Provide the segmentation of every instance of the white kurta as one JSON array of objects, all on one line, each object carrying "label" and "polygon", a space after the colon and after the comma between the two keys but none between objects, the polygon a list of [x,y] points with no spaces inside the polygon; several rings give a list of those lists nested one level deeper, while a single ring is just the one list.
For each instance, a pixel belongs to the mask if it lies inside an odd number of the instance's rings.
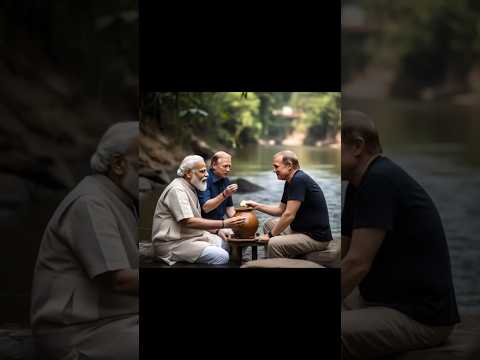
[{"label": "white kurta", "polygon": [[158,200],[154,215],[152,230],[152,239],[156,255],[161,259],[170,265],[172,265],[179,261],[183,261],[193,263],[198,259],[205,248],[214,244],[218,237],[215,235],[203,230],[188,228],[180,223],[181,220],[195,217],[201,217],[201,210],[197,195],[194,187],[183,178],[175,178],[167,187],[163,192]]},{"label": "white kurta", "polygon": [[[47,358],[62,359],[80,353],[92,358],[100,354],[106,359],[138,359],[138,297],[112,291],[111,284],[103,284],[96,279],[103,273],[125,269],[138,269],[137,222],[134,201],[129,196],[107,177],[102,175],[93,175],[85,178],[61,203],[52,217],[45,231],[40,248],[34,274],[31,310],[32,326],[38,346]],[[122,344],[114,348],[109,347],[108,339],[115,339]]]}]

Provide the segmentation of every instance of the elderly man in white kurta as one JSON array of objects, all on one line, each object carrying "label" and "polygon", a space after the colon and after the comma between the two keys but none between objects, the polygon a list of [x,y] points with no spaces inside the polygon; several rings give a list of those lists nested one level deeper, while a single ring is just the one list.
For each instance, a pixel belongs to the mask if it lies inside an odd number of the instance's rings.
[{"label": "elderly man in white kurta", "polygon": [[109,128],[101,140],[91,160],[91,166],[94,174],[86,177],[73,189],[57,208],[44,232],[34,273],[31,309],[32,327],[38,353],[42,359],[72,359],[133,360],[138,359],[139,340],[138,293],[139,286],[138,275],[137,217],[138,189],[138,143],[139,131],[138,122],[117,123]]},{"label": "elderly man in white kurta", "polygon": [[201,209],[195,189],[205,191],[207,184],[208,173],[204,159],[197,155],[190,155],[183,160],[177,172],[178,177],[171,182],[163,192],[158,201],[153,219],[152,236],[156,256],[170,265],[180,262],[207,264],[226,264],[229,260],[229,255],[221,238],[211,232],[223,228],[232,228],[244,223],[245,219],[241,217],[234,217],[224,220],[210,220],[201,218]]}]

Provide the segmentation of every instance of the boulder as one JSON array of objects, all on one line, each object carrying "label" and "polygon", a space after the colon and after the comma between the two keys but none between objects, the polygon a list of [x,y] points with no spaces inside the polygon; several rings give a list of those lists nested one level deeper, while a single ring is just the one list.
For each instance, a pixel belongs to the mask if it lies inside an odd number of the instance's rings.
[{"label": "boulder", "polygon": [[390,360],[426,360],[430,359],[441,360],[470,360],[479,359],[478,355],[480,351],[480,314],[474,314],[461,316],[463,320],[456,327],[445,344],[434,348],[412,351],[399,355],[388,358]]},{"label": "boulder", "polygon": [[253,183],[245,179],[241,178],[236,178],[238,179],[233,179],[232,178],[231,183],[235,183],[239,186],[238,187],[237,193],[247,193],[256,192],[264,189],[263,187]]},{"label": "boulder", "polygon": [[328,267],[339,267],[340,265],[341,242],[340,238],[331,241],[329,245],[326,250],[320,251],[312,252],[305,255],[302,258],[306,260],[311,261],[323,266]]},{"label": "boulder", "polygon": [[310,261],[298,259],[280,258],[273,258],[269,259],[263,259],[251,261],[241,266],[241,268],[323,268],[323,266]]},{"label": "boulder", "polygon": [[194,153],[194,154],[202,156],[205,159],[209,159],[213,156],[214,152],[208,144],[204,141],[193,135],[191,137],[191,147]]}]

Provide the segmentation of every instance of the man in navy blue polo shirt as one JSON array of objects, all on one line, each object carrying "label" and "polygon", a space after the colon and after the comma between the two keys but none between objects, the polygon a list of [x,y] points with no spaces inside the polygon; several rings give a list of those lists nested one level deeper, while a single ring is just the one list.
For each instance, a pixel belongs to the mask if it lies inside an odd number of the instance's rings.
[{"label": "man in navy blue polo shirt", "polygon": [[278,180],[285,181],[284,190],[280,203],[273,205],[262,204],[252,201],[246,201],[247,205],[263,213],[279,218],[268,220],[264,226],[264,235],[260,236],[259,241],[268,241],[267,257],[272,258],[282,257],[287,258],[292,258],[312,252],[325,250],[332,239],[327,204],[323,193],[319,185],[307,174],[301,170],[297,155],[293,151],[285,150],[274,155],[272,166]]},{"label": "man in navy blue polo shirt", "polygon": [[[200,204],[202,211],[202,217],[214,220],[221,220],[227,217],[233,217],[235,214],[231,195],[236,192],[239,187],[235,184],[230,184],[228,177],[231,170],[231,155],[223,151],[219,151],[212,156],[207,183],[207,191],[197,191]],[[225,240],[226,236],[232,233],[231,229],[223,229],[218,231],[218,235]]]},{"label": "man in navy blue polo shirt", "polygon": [[[342,141],[341,162],[342,180],[348,181],[342,213],[342,241],[341,284],[344,301],[341,319],[341,329],[342,355],[344,359],[377,359],[408,351],[438,346],[448,338],[459,318],[451,270],[448,245],[440,215],[432,199],[421,185],[399,166],[383,155],[378,132],[372,119],[367,115],[358,111],[343,111],[341,137]],[[359,295],[352,291],[358,287]]]}]

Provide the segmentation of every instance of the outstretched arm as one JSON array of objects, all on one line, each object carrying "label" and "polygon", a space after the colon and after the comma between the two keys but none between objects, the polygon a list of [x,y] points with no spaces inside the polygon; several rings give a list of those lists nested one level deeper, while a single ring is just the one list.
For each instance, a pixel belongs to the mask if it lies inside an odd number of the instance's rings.
[{"label": "outstretched arm", "polygon": [[193,217],[181,220],[180,223],[185,226],[189,228],[204,230],[209,230],[225,228],[234,228],[239,225],[243,224],[246,218],[237,216],[223,220],[214,220],[206,219],[198,217]]},{"label": "outstretched arm", "polygon": [[280,203],[277,205],[269,205],[257,203],[249,200],[245,202],[247,206],[249,206],[257,210],[272,216],[281,216],[284,212],[286,208],[286,204],[282,203]]}]

